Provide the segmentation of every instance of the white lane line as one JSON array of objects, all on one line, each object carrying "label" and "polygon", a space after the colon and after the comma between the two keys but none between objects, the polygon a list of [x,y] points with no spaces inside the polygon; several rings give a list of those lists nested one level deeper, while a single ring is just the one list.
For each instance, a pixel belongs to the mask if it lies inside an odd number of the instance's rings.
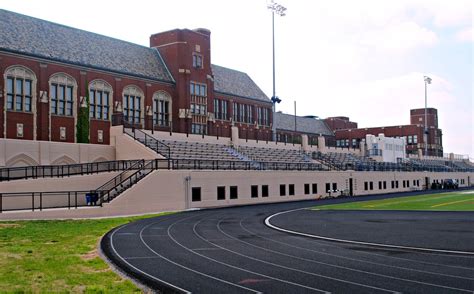
[{"label": "white lane line", "polygon": [[[408,279],[382,274],[365,271],[346,267],[313,260],[299,257],[283,253],[255,245],[229,236],[231,238],[235,239],[235,240],[266,251],[301,260],[324,265],[332,267],[339,268],[350,271],[353,271],[365,274],[377,276],[392,279],[398,280],[406,282],[420,284],[439,288],[443,288],[471,293],[470,290],[458,288],[436,284]],[[381,289],[376,287],[362,284],[357,284],[359,285],[371,288]],[[218,227],[223,234],[227,235],[225,232],[221,231],[219,224]],[[393,292],[393,290],[382,289],[382,290],[391,291]],[[346,281],[349,283],[353,283],[355,282]]]},{"label": "white lane line", "polygon": [[[340,282],[354,285],[366,288],[374,289],[392,293],[401,293],[396,291],[377,287],[350,281],[323,275],[302,270],[262,260],[239,253],[232,250],[228,249],[222,247],[223,249],[238,255],[267,264],[274,266],[283,268],[292,271],[299,272],[310,275],[328,279]],[[222,221],[221,219],[217,225],[218,230],[223,234],[227,236],[232,239],[240,242],[260,249],[267,252],[270,252],[288,257],[300,260],[312,262],[318,264],[339,268],[347,270],[351,270],[352,269],[346,267],[329,264],[308,259],[302,258],[287,254],[264,248],[238,239],[226,233],[221,229],[220,225]],[[361,270],[353,270],[354,271],[363,273],[372,274],[370,272],[366,272]],[[213,245],[218,246],[218,245],[212,243]]]},{"label": "white lane line", "polygon": [[274,225],[269,222],[273,217],[284,214],[300,210],[307,209],[305,208],[300,208],[291,210],[279,212],[271,215],[265,219],[265,224],[269,227],[282,232],[313,238],[318,239],[337,242],[353,244],[372,246],[376,247],[391,248],[408,250],[412,250],[426,252],[438,253],[451,254],[470,255],[474,255],[474,252],[463,251],[447,250],[427,248],[406,246],[393,245],[389,244],[373,243],[369,242],[357,241],[333,238],[316,235],[309,234],[301,232],[285,229]]},{"label": "white lane line", "polygon": [[[153,223],[146,226],[140,231],[140,238],[143,244],[156,255],[161,257],[171,263],[177,266],[187,270],[206,277],[212,279],[219,281],[223,283],[243,289],[254,293],[258,293],[261,294],[261,292],[227,281],[195,270],[178,263],[171,260],[158,253],[151,248],[145,241],[142,235],[143,231],[149,226],[154,224]],[[179,243],[175,241],[175,240],[170,234],[170,228],[177,223],[180,223],[180,221],[176,221],[169,226],[168,227],[167,231],[170,238],[174,242],[187,250],[189,250],[188,248],[184,247]],[[193,215],[195,216],[188,217],[181,220],[182,221],[196,217],[201,215]],[[192,251],[195,254],[200,255]]]},{"label": "white lane line", "polygon": [[193,248],[195,249],[191,249],[189,250],[196,251],[201,251],[216,250],[222,250],[219,248]]},{"label": "white lane line", "polygon": [[[257,233],[246,228],[243,224],[243,218],[240,222],[240,227],[245,231],[259,238],[290,247],[314,253],[338,258],[357,262],[375,265],[384,267],[388,267],[397,269],[402,270],[413,271],[428,274],[439,276],[444,276],[448,277],[469,280],[474,280],[473,278],[464,277],[453,275],[416,269],[398,266],[392,265],[385,263],[381,263],[369,261],[362,259],[352,258],[344,256],[311,249],[294,245],[264,237],[259,233]],[[390,258],[394,257],[379,255],[377,253],[377,256],[385,257]],[[405,259],[401,259],[411,262],[413,260]],[[328,246],[323,244],[322,244],[324,246]],[[438,265],[437,263],[433,265]]]},{"label": "white lane line", "polygon": [[[408,261],[412,263],[417,263],[424,264],[432,266],[452,268],[454,269],[466,271],[474,271],[474,268],[465,267],[461,266],[457,266],[425,261],[419,260],[410,259],[406,258],[391,256],[384,255],[372,252],[362,251],[358,251],[358,254],[362,254],[392,259],[404,261]],[[326,247],[333,248],[333,246],[318,240],[318,239],[311,238],[309,239],[299,239],[312,245],[314,244]],[[307,248],[295,246],[290,244],[274,240],[267,238],[264,239],[273,240],[271,241],[275,242],[288,245],[296,248],[300,248],[305,250],[314,251]],[[289,235],[290,238],[297,238],[298,236]],[[263,234],[259,234],[260,238],[265,238],[261,236],[264,234]],[[251,233],[257,234],[255,232],[248,230]],[[272,235],[269,233],[264,233],[267,235]],[[342,258],[349,258],[347,257],[339,256]],[[322,253],[323,252],[317,251],[313,252],[318,252]],[[440,256],[446,256],[445,254]],[[243,228],[246,230],[248,229]],[[440,254],[435,254],[438,255]],[[334,255],[337,256],[339,255]]]},{"label": "white lane line", "polygon": [[[330,292],[315,288],[296,283],[271,276],[249,270],[228,264],[201,254],[194,252],[196,254],[213,261],[220,264],[236,269],[263,277],[273,280],[292,285],[319,292],[328,294],[332,292]],[[222,249],[227,250],[227,249],[221,247],[213,243],[208,241],[200,235],[197,233],[196,228],[200,221],[195,223],[193,227],[193,231],[196,236],[204,241]]]},{"label": "white lane line", "polygon": [[123,257],[117,252],[113,243],[113,238],[115,233],[123,228],[128,225],[124,225],[118,229],[113,231],[110,237],[110,239],[111,247],[117,257],[130,267],[134,269],[136,271],[158,282],[168,286],[178,291],[189,294],[192,293],[189,291],[184,289],[160,279],[136,267],[130,263]]}]

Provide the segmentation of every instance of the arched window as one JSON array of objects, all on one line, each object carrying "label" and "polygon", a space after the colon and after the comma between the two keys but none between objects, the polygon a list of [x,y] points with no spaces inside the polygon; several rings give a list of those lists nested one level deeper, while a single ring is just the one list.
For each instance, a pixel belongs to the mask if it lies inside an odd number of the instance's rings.
[{"label": "arched window", "polygon": [[133,123],[140,123],[143,116],[143,110],[144,96],[143,92],[140,88],[131,85],[124,88],[123,93],[123,112],[124,120]]},{"label": "arched window", "polygon": [[172,103],[171,96],[167,92],[159,91],[153,94],[153,124],[160,126],[169,126],[172,119],[171,113],[172,111]]},{"label": "arched window", "polygon": [[51,114],[56,115],[67,116],[71,116],[75,115],[75,111],[74,106],[77,99],[77,84],[76,80],[72,77],[66,74],[62,73],[58,73],[51,76],[49,81],[50,89],[50,108]]},{"label": "arched window", "polygon": [[90,114],[90,118],[94,119],[103,120],[109,120],[110,114],[110,102],[112,95],[112,86],[106,82],[102,80],[93,80],[89,85],[89,96]]},{"label": "arched window", "polygon": [[36,95],[36,77],[34,73],[29,69],[25,67],[21,66],[15,66],[7,69],[5,73],[6,97],[6,109],[9,111],[33,112],[34,103]]}]

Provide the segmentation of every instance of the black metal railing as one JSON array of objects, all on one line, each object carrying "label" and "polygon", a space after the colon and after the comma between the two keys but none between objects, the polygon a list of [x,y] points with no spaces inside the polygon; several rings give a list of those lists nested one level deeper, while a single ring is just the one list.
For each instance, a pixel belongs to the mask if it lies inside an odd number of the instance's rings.
[{"label": "black metal railing", "polygon": [[95,174],[96,173],[118,171],[127,169],[138,160],[119,160],[117,161],[109,161],[89,163],[64,165],[44,165],[34,166],[16,167],[0,168],[0,181],[6,181],[22,179],[35,178],[58,177],[63,177],[75,175]]},{"label": "black metal railing", "polygon": [[132,170],[131,169],[132,173],[125,172],[111,180],[107,183],[103,185],[93,192],[94,196],[97,197],[98,203],[100,206],[104,203],[108,203],[129,188],[142,179],[154,170],[156,170],[155,166],[158,167],[154,160],[151,160],[146,162],[144,161],[140,163],[140,169],[136,170]]},{"label": "black metal railing", "polygon": [[171,147],[166,144],[149,135],[145,132],[140,129],[134,128],[125,127],[125,123],[124,125],[123,132],[134,138],[136,140],[140,142],[149,148],[160,154],[166,158],[171,158]]},{"label": "black metal railing", "polygon": [[86,195],[91,191],[52,191],[48,192],[24,192],[0,193],[0,213],[7,211],[29,210],[33,211],[38,210],[57,208],[67,208],[69,209],[87,206]]}]

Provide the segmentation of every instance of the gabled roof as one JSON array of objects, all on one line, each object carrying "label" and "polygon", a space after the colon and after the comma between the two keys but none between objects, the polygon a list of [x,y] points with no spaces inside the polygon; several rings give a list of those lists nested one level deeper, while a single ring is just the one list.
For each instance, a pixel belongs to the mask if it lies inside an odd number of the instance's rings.
[{"label": "gabled roof", "polygon": [[[328,136],[334,136],[334,134],[323,120],[318,119],[309,117],[304,117],[296,116],[296,127],[297,132],[305,133],[310,134],[320,134]],[[276,112],[274,122],[277,130],[295,131],[295,115],[285,114],[280,112]]]},{"label": "gabled roof", "polygon": [[214,90],[219,93],[224,94],[230,95],[271,103],[270,99],[266,95],[246,73],[227,68],[220,66],[215,65],[211,65],[214,78]]},{"label": "gabled roof", "polygon": [[66,26],[8,11],[0,9],[0,51],[5,51],[33,56],[61,62],[139,77],[166,82],[175,82],[157,50],[128,42]]}]

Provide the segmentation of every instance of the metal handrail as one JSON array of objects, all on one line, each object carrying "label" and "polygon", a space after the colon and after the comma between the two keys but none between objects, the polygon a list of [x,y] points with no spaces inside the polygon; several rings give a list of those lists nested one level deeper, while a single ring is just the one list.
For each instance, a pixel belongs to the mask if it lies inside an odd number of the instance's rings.
[{"label": "metal handrail", "polygon": [[62,177],[76,175],[80,175],[115,171],[127,169],[129,166],[134,164],[137,160],[118,160],[114,161],[108,161],[88,163],[64,165],[43,165],[33,166],[0,168],[0,181],[6,181],[22,179],[35,178],[58,177]]},{"label": "metal handrail", "polygon": [[[171,147],[163,142],[159,141],[159,140],[140,129],[136,128],[132,126],[126,127],[124,122],[123,132],[134,138],[134,139],[139,141],[149,148],[169,159],[171,158]],[[155,145],[151,144],[154,143]]]},{"label": "metal handrail", "polygon": [[[141,167],[140,169],[129,175],[125,178],[121,177],[115,177],[115,179],[120,179],[120,181],[115,181],[114,186],[108,189],[99,188],[94,191],[95,194],[98,195],[98,200],[101,206],[105,202],[109,202],[127,189],[131,187],[131,186],[139,181],[151,172],[156,169],[154,165],[155,161],[150,159],[145,165],[145,161],[140,165]],[[122,189],[120,190],[118,189],[119,185]],[[111,195],[113,191],[115,194]],[[125,172],[121,174],[122,176]],[[106,185],[100,186],[102,187]]]},{"label": "metal handrail", "polygon": [[[118,183],[119,183],[123,180],[124,176],[132,170],[141,170],[144,164],[144,160],[138,160],[138,161],[125,170],[121,173],[108,181],[96,189],[94,190],[99,191],[107,191],[116,187]],[[111,188],[106,188],[109,186]]]}]

